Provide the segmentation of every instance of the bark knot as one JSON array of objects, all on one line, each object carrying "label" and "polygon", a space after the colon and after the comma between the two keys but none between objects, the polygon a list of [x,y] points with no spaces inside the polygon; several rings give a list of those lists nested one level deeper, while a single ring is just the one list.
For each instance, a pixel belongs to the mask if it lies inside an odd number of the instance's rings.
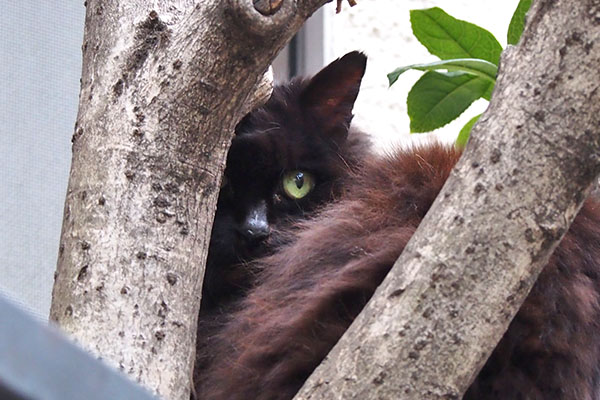
[{"label": "bark knot", "polygon": [[263,15],[267,16],[275,14],[281,7],[283,0],[253,0],[254,8]]}]

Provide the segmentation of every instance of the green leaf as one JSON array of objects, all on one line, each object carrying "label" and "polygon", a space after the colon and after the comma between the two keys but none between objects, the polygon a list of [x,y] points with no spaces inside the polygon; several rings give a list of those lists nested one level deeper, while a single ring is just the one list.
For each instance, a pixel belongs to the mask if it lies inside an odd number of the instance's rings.
[{"label": "green leaf", "polygon": [[463,72],[480,77],[494,84],[497,73],[497,66],[485,60],[479,59],[452,59],[450,60],[443,60],[425,64],[414,64],[398,68],[387,75],[390,87],[396,81],[400,75],[410,69],[420,70],[421,71],[442,70]]},{"label": "green leaf", "polygon": [[508,30],[507,39],[508,44],[517,44],[522,34],[524,28],[525,18],[526,14],[531,6],[532,0],[520,0],[518,5],[511,19]]},{"label": "green leaf", "polygon": [[461,148],[465,147],[466,144],[470,136],[470,133],[474,124],[478,121],[482,114],[478,114],[466,123],[462,129],[460,131],[457,139],[455,143],[457,147],[461,147]]},{"label": "green leaf", "polygon": [[443,126],[455,119],[468,108],[471,103],[484,95],[490,86],[488,81],[470,74],[455,72],[441,73],[433,71],[428,71],[415,83],[408,95],[407,104],[407,109],[410,120],[410,129],[412,133],[428,132]]},{"label": "green leaf", "polygon": [[428,50],[432,54],[442,59],[473,58],[484,59],[498,66],[502,46],[490,32],[474,24],[453,18],[438,7],[410,11],[410,19],[414,35]]},{"label": "green leaf", "polygon": [[489,85],[486,91],[482,96],[485,100],[490,101],[494,87],[495,87],[495,83]]}]

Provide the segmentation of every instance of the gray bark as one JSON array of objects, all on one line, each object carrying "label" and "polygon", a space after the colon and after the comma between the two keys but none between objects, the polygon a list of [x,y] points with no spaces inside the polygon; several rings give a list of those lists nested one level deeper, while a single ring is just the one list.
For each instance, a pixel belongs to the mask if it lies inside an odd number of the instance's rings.
[{"label": "gray bark", "polygon": [[88,0],[83,49],[83,66],[79,110],[73,138],[73,154],[50,318],[83,346],[167,399],[188,399],[203,270],[225,155],[238,118],[270,93],[262,78],[272,59],[303,23],[326,0],[258,1],[257,7],[275,7],[267,16],[257,12],[251,0],[154,1],[112,0]]},{"label": "gray bark", "polygon": [[592,195],[593,195],[597,197],[600,197],[600,180],[598,180],[595,185],[594,190],[593,188]]},{"label": "gray bark", "polygon": [[425,219],[388,276],[365,309],[302,389],[295,399],[455,399],[460,398],[499,340],[592,187],[600,170],[600,75],[600,2],[596,0],[535,0],[521,43],[503,54],[498,81],[490,106],[475,128],[465,153]]}]

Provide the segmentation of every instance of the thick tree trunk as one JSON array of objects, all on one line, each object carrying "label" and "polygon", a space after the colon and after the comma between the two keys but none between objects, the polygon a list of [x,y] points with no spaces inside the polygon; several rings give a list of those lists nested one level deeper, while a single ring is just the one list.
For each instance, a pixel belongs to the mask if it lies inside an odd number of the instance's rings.
[{"label": "thick tree trunk", "polygon": [[251,96],[255,87],[269,88],[260,79],[276,54],[299,28],[307,17],[327,0],[270,1],[234,0],[173,1],[88,0],[83,51],[83,67],[79,111],[73,139],[73,155],[50,318],[85,347],[168,399],[188,399],[203,269],[224,160],[234,126],[241,115],[268,94],[268,89]]},{"label": "thick tree trunk", "polygon": [[506,329],[540,272],[576,214],[600,171],[600,75],[600,2],[596,0],[536,0],[529,14],[526,30],[520,44],[504,53],[497,86],[489,108],[477,125],[464,155],[433,206],[389,275],[366,308],[305,385],[296,399],[456,399],[460,398]]}]

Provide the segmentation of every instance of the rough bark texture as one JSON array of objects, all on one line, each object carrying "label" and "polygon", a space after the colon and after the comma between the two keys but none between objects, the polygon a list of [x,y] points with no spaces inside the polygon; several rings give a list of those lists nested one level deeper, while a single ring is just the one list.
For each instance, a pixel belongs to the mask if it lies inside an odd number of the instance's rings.
[{"label": "rough bark texture", "polygon": [[463,157],[415,235],[372,300],[299,393],[295,399],[456,399],[460,398],[502,335],[596,180],[600,167],[600,79],[597,72],[600,61],[600,0],[537,0],[529,14],[526,30],[520,44],[504,53],[497,86],[489,108],[477,125]]},{"label": "rough bark texture", "polygon": [[599,197],[600,197],[600,181],[599,179],[596,183],[594,188],[592,192],[592,195]]},{"label": "rough bark texture", "polygon": [[[73,154],[50,318],[86,348],[127,373],[166,399],[188,399],[203,269],[224,160],[234,126],[241,114],[270,93],[261,77],[278,51],[300,27],[306,18],[327,0],[286,1],[266,16],[255,9],[252,0],[192,0],[142,2],[130,0],[88,0],[83,51],[83,67],[79,111],[73,139]],[[254,93],[252,87],[263,87]]]}]

